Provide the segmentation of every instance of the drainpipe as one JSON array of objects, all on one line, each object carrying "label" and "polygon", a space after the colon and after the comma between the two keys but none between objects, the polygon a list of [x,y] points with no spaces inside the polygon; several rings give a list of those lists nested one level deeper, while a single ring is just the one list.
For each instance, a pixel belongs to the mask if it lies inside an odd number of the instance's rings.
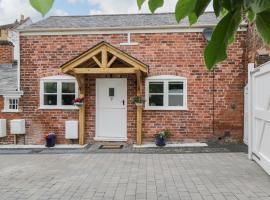
[{"label": "drainpipe", "polygon": [[17,90],[20,91],[21,90],[20,87],[20,58],[21,60],[20,51],[20,31],[16,32],[18,33],[18,54],[17,69]]},{"label": "drainpipe", "polygon": [[212,90],[213,88],[212,95],[212,113],[213,111],[212,116],[212,127],[213,135],[215,135],[215,71],[216,65],[215,65],[212,72]]}]

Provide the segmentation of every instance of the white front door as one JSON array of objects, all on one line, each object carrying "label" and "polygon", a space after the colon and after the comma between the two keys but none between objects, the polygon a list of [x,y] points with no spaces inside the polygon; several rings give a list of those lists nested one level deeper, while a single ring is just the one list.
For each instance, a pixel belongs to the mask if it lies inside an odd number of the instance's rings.
[{"label": "white front door", "polygon": [[123,78],[101,78],[96,80],[96,133],[95,140],[104,141],[127,141],[127,79]]}]

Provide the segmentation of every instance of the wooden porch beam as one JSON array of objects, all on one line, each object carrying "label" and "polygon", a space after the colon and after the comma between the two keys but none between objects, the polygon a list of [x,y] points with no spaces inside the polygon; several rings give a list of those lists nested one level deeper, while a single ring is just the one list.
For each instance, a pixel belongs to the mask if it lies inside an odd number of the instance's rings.
[{"label": "wooden porch beam", "polygon": [[96,62],[99,67],[102,67],[102,65],[98,59],[97,60],[96,56],[94,56],[92,57],[95,62]]},{"label": "wooden porch beam", "polygon": [[129,64],[138,70],[140,70],[144,72],[144,73],[148,73],[148,69],[143,67],[136,62],[135,59],[127,58],[124,54],[117,51],[111,48],[110,47],[109,52],[112,54],[122,60]]},{"label": "wooden porch beam", "polygon": [[112,65],[117,58],[116,56],[113,56],[107,65],[108,68]]},{"label": "wooden porch beam", "polygon": [[[142,143],[142,106],[137,106],[137,119],[136,123],[137,127],[136,132],[136,143],[139,145],[143,144]],[[142,76],[141,71],[136,71],[137,83],[137,96],[142,97]]]},{"label": "wooden porch beam", "polygon": [[107,67],[108,59],[107,47],[105,46],[103,47],[102,48],[102,66],[100,67],[105,68]]},{"label": "wooden porch beam", "polygon": [[[80,106],[79,113],[79,143],[80,145],[84,145],[85,129],[85,101],[81,107]],[[80,98],[84,98],[85,96],[85,76],[83,75],[75,75],[77,81],[79,86],[80,94]]]},{"label": "wooden porch beam", "polygon": [[136,69],[132,68],[74,68],[73,71],[76,74],[132,74],[136,72]]},{"label": "wooden porch beam", "polygon": [[85,55],[82,55],[80,56],[71,63],[67,64],[67,66],[64,65],[61,69],[63,73],[66,73],[79,65],[90,59],[94,56],[98,54],[100,51],[100,49],[97,49],[92,52]]},{"label": "wooden porch beam", "polygon": [[137,82],[137,96],[141,96],[142,94],[142,73],[141,72],[137,70],[136,72]]}]

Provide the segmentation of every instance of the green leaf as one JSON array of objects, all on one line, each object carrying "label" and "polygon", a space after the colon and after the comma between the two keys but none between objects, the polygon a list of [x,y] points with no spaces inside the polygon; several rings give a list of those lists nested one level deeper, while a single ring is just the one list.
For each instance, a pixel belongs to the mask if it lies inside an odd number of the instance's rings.
[{"label": "green leaf", "polygon": [[220,15],[223,17],[227,15],[228,12],[229,11],[224,8],[222,8],[221,11]]},{"label": "green leaf", "polygon": [[190,26],[191,26],[196,23],[198,19],[195,13],[190,13],[188,17]]},{"label": "green leaf", "polygon": [[193,12],[195,8],[195,6],[197,2],[197,0],[178,0],[175,10],[175,13],[176,19],[178,23],[184,18]]},{"label": "green leaf", "polygon": [[218,17],[219,16],[222,9],[221,0],[214,0],[213,2],[213,6],[216,17]]},{"label": "green leaf", "polygon": [[249,1],[249,5],[254,13],[256,13],[256,14],[264,11],[269,9],[270,7],[270,0],[249,0],[248,3]]},{"label": "green leaf", "polygon": [[30,0],[30,2],[33,8],[34,8],[44,16],[48,13],[52,6],[54,2],[54,0]]},{"label": "green leaf", "polygon": [[253,22],[255,19],[255,13],[251,10],[250,9],[247,13],[247,17],[249,21],[249,22]]},{"label": "green leaf", "polygon": [[242,17],[241,16],[241,8],[237,9],[232,12],[228,12],[226,16],[221,19],[221,20],[216,27],[212,35],[211,41],[210,41],[205,49],[204,53],[205,63],[208,69],[211,70],[214,66],[217,63],[226,59],[227,55],[226,51],[228,46],[231,41],[233,41],[234,36],[241,22]]},{"label": "green leaf", "polygon": [[223,7],[227,10],[229,11],[232,10],[232,0],[221,0],[222,6]]},{"label": "green leaf", "polygon": [[243,0],[221,0],[221,2],[222,8],[223,6],[226,10],[230,11],[234,11],[237,7],[242,7],[243,5]]},{"label": "green leaf", "polygon": [[141,9],[142,6],[145,1],[146,0],[137,0],[137,4],[139,9]]},{"label": "green leaf", "polygon": [[243,2],[244,10],[248,10],[249,9],[251,4],[254,0],[243,0]]},{"label": "green leaf", "polygon": [[257,30],[259,34],[265,43],[269,46],[270,46],[270,11],[265,11],[258,14],[257,13],[256,20],[256,24]]},{"label": "green leaf", "polygon": [[194,12],[190,13],[189,16],[189,20],[190,26],[196,23],[198,19],[204,12],[207,7],[211,1],[212,0],[199,0],[199,1],[197,0],[194,10]]},{"label": "green leaf", "polygon": [[199,17],[199,16],[203,14],[208,5],[210,4],[211,0],[197,0],[195,7],[195,13],[197,17],[198,19]]},{"label": "green leaf", "polygon": [[155,9],[159,9],[158,8],[163,6],[164,4],[164,0],[149,0],[148,4],[149,6],[150,11],[153,13],[157,10]]}]

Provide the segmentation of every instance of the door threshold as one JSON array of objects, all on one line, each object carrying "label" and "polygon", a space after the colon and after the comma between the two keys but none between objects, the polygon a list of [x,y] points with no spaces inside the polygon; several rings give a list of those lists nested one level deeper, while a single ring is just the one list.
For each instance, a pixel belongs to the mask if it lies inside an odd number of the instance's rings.
[{"label": "door threshold", "polygon": [[95,136],[94,141],[98,141],[113,142],[127,142],[128,139],[126,138],[112,138],[100,137],[96,137]]}]

